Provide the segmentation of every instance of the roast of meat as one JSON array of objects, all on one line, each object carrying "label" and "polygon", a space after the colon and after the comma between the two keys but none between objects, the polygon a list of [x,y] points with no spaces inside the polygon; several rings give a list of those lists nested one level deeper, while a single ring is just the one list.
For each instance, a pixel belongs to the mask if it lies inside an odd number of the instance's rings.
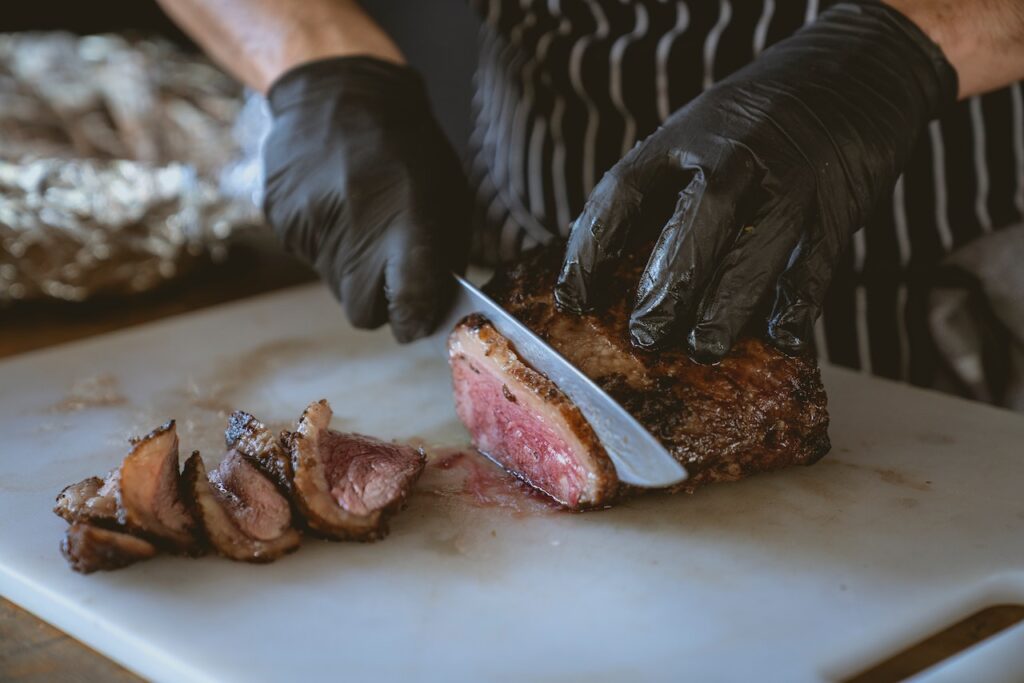
[{"label": "roast of meat", "polygon": [[[562,255],[560,247],[537,250],[522,261],[498,273],[486,289],[492,297],[602,387],[649,429],[687,469],[691,477],[675,488],[689,491],[708,483],[734,480],[762,471],[815,462],[829,450],[826,398],[815,360],[811,357],[788,357],[754,335],[742,339],[725,359],[712,366],[693,362],[682,347],[647,353],[631,346],[627,323],[635,286],[644,265],[638,258],[624,258],[607,280],[615,286],[604,293],[605,305],[596,313],[579,316],[557,310],[551,293]],[[522,361],[504,338],[483,317],[471,316],[460,323],[448,339],[457,414],[469,430],[477,447],[509,470],[570,508],[601,507],[632,490],[617,481],[612,465],[583,416],[553,384]]]},{"label": "roast of meat", "polygon": [[65,488],[58,495],[54,511],[70,524],[60,548],[72,568],[81,572],[116,569],[154,556],[159,550],[196,556],[209,549],[232,560],[267,563],[299,548],[302,528],[331,539],[376,540],[387,534],[387,517],[399,509],[423,468],[425,456],[421,450],[360,435],[330,431],[331,409],[325,400],[310,404],[293,432],[276,437],[256,417],[240,411],[232,414],[224,437],[229,447],[217,467],[208,472],[198,451],[187,460],[183,473],[179,469],[178,440],[173,420],[135,441],[121,465],[105,478],[91,477]]}]

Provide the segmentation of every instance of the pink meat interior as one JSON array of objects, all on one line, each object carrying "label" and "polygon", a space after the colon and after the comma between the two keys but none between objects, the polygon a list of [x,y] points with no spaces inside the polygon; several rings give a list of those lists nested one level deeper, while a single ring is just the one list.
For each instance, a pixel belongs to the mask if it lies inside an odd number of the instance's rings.
[{"label": "pink meat interior", "polygon": [[230,449],[217,468],[209,473],[208,477],[218,501],[228,513],[237,527],[248,536],[257,540],[269,541],[277,538],[286,532],[292,523],[289,503],[269,480],[236,451]]},{"label": "pink meat interior", "polygon": [[320,453],[324,466],[325,476],[332,495],[341,507],[352,514],[365,515],[388,507],[403,497],[422,469],[423,458],[419,451],[409,446],[389,443],[361,435],[326,430],[320,434]]},{"label": "pink meat interior", "polygon": [[548,403],[541,401],[528,390],[518,389],[487,361],[464,355],[453,359],[452,368],[457,414],[469,430],[478,449],[560,501],[571,506],[578,504],[587,482],[586,470],[573,452],[583,448],[566,427],[560,413]]}]

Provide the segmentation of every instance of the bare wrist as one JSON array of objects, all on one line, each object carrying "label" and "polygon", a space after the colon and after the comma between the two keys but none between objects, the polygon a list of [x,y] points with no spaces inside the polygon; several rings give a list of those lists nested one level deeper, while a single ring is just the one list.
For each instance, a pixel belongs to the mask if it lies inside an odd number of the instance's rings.
[{"label": "bare wrist", "polygon": [[347,17],[345,22],[326,23],[318,25],[308,22],[297,23],[290,28],[276,53],[261,61],[256,87],[264,93],[284,73],[301,64],[332,57],[367,56],[398,64],[406,64],[404,55],[388,35],[366,15]]},{"label": "bare wrist", "polygon": [[959,95],[961,99],[1005,86],[1024,77],[1024,6],[1017,0],[883,0],[912,21],[939,46],[956,71],[959,79]]},{"label": "bare wrist", "polygon": [[325,58],[345,56],[366,56],[401,64],[405,63],[402,53],[390,38],[354,0],[157,0],[167,13],[184,29],[220,64],[250,87],[265,92],[281,75],[300,64]]}]

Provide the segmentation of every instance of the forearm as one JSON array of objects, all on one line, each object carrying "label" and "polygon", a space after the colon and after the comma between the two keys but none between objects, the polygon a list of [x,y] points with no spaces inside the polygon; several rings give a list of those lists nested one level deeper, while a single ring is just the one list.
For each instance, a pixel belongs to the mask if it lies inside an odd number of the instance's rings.
[{"label": "forearm", "polygon": [[888,4],[898,10],[914,22],[938,45],[957,72],[959,79],[959,95],[961,99],[1001,87],[1024,78],[1024,3],[1020,0],[884,0]]},{"label": "forearm", "polygon": [[404,64],[402,53],[382,29],[352,0],[157,0],[172,19],[177,23],[214,59],[247,85],[263,92],[284,72],[301,63],[332,56],[365,55]]}]

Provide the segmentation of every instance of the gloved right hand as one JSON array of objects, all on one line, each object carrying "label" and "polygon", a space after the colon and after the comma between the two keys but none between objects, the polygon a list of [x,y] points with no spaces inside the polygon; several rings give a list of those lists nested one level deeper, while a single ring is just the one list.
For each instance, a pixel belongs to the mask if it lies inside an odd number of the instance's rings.
[{"label": "gloved right hand", "polygon": [[434,118],[423,82],[411,68],[369,57],[336,57],[300,65],[281,76],[269,90],[268,99],[275,120],[264,150],[266,178],[264,213],[287,248],[312,264],[344,306],[348,318],[355,327],[376,328],[389,320],[396,339],[404,343],[430,333],[444,312],[454,290],[451,272],[464,270],[468,249],[468,188],[460,162]]},{"label": "gloved right hand", "polygon": [[[749,324],[764,330],[779,349],[801,354],[810,348],[815,324],[843,249],[895,184],[926,124],[956,99],[957,73],[936,44],[901,12],[875,0],[854,0],[834,4],[809,25],[687,103],[615,165],[597,185],[571,231],[555,297],[560,307],[577,313],[595,310],[597,289],[622,284],[605,282],[608,269],[643,229],[641,216],[655,196],[677,194],[676,209],[660,229],[638,286],[629,329],[634,345],[649,350],[686,341],[695,360],[709,363],[721,360]],[[765,321],[759,314],[770,304],[774,309]]]}]

